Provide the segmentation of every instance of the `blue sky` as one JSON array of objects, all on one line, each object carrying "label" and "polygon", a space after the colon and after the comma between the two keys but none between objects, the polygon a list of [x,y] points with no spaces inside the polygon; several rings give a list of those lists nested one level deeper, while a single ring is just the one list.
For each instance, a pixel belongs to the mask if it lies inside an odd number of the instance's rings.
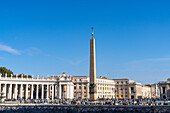
[{"label": "blue sky", "polygon": [[25,73],[23,74],[46,75],[56,75],[64,73],[71,75],[89,75],[89,46],[91,35],[91,27],[94,26],[94,36],[96,40],[97,68],[97,76],[104,76],[110,78],[128,78],[144,84],[149,83],[155,83],[159,81],[166,80],[170,75],[170,10],[169,6],[170,2],[166,0],[163,2],[156,0],[141,0],[143,1],[135,0],[89,0],[74,0],[70,1],[64,0],[14,0],[2,0],[0,3],[0,65],[9,68],[16,74]]}]

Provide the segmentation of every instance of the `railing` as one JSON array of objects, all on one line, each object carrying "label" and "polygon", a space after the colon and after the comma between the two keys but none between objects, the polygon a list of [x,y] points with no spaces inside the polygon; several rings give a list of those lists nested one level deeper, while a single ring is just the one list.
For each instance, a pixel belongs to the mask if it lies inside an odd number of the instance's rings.
[{"label": "railing", "polygon": [[125,106],[103,105],[52,105],[48,104],[46,105],[34,104],[30,104],[18,105],[20,104],[13,105],[9,105],[1,104],[0,106],[0,110],[13,110],[13,112],[20,112],[20,111],[24,112],[28,111],[34,113],[34,112],[39,113],[43,110],[43,111],[56,113],[60,111],[61,112],[74,112],[72,113],[81,112],[102,112],[104,113],[109,111],[112,112],[128,113],[131,112],[131,113],[142,112],[154,113],[157,112],[165,112],[169,113],[170,111],[170,106]]},{"label": "railing", "polygon": [[29,80],[27,81],[31,80],[29,81],[36,80],[34,81],[38,80],[42,80],[46,81],[47,80],[51,80],[52,81],[57,79],[53,78],[29,78],[15,77],[1,77],[0,79],[3,80]]}]

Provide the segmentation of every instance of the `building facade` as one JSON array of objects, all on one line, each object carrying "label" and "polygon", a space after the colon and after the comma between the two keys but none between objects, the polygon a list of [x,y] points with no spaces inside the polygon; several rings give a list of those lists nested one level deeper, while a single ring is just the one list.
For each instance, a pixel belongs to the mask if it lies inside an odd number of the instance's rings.
[{"label": "building facade", "polygon": [[151,98],[151,88],[149,86],[145,86],[140,83],[134,82],[133,80],[127,79],[113,79],[115,82],[115,89],[116,89],[115,91],[116,99],[135,99],[133,98],[138,99],[147,98]]},{"label": "building facade", "polygon": [[162,81],[158,83],[158,85],[160,92],[160,98],[163,99],[170,99],[170,78],[168,78],[167,81]]},{"label": "building facade", "polygon": [[[7,99],[18,99],[22,98],[27,99],[72,99],[89,99],[90,97],[90,77],[88,76],[70,76],[63,73],[63,75],[53,76],[45,78],[39,78],[38,74],[35,79],[33,75],[32,78],[23,78],[23,76],[19,77],[11,75],[12,76],[8,78],[6,74],[3,78],[0,74],[0,92],[3,92],[2,96]],[[151,87],[147,86],[144,86],[141,84],[129,79],[109,79],[105,77],[98,77],[96,78],[97,98],[100,99],[131,99],[136,98],[134,99],[141,98],[151,98]]]},{"label": "building facade", "polygon": [[159,84],[154,83],[156,84],[148,84],[144,85],[147,86],[151,88],[151,98],[156,99],[156,98],[160,98],[160,91],[158,85]]}]

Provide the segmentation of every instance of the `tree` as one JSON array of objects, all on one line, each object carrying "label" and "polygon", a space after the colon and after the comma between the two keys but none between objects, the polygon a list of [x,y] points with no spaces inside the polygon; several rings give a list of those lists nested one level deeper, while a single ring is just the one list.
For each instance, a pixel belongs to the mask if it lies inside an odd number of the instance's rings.
[{"label": "tree", "polygon": [[[20,76],[23,75],[23,78],[27,78],[27,75],[21,74],[19,74],[18,77],[22,77]],[[32,78],[32,76],[30,75],[28,75],[28,78]]]},{"label": "tree", "polygon": [[13,72],[5,67],[0,67],[0,73],[2,73],[2,77],[6,76],[5,75],[5,73],[7,73],[7,77],[8,77],[12,76],[10,75],[14,73]]},{"label": "tree", "polygon": [[[2,77],[5,77],[6,72],[7,73],[7,77],[11,77],[11,74],[13,74],[13,72],[5,67],[0,67],[0,73],[2,73]],[[27,75],[24,75],[23,73],[23,78],[27,78]],[[32,77],[31,75],[28,75],[28,79],[29,78],[33,78]],[[19,74],[18,77],[21,77],[22,74]],[[16,77],[16,75],[13,75],[13,77]]]}]

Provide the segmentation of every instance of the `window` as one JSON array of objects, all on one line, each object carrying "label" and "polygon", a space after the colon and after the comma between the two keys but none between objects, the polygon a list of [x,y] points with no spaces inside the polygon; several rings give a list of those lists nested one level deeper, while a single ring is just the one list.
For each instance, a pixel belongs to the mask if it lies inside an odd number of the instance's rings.
[{"label": "window", "polygon": [[76,86],[74,86],[74,89],[76,89]]},{"label": "window", "polygon": [[79,86],[80,91],[81,90],[81,86]]},{"label": "window", "polygon": [[123,97],[123,95],[120,96]]},{"label": "window", "polygon": [[118,84],[119,84],[118,80],[117,83]]},{"label": "window", "polygon": [[165,87],[162,87],[163,93],[164,95],[166,88]]},{"label": "window", "polygon": [[123,81],[120,82],[123,84]]},{"label": "window", "polygon": [[86,86],[84,86],[84,90],[86,90]]}]

